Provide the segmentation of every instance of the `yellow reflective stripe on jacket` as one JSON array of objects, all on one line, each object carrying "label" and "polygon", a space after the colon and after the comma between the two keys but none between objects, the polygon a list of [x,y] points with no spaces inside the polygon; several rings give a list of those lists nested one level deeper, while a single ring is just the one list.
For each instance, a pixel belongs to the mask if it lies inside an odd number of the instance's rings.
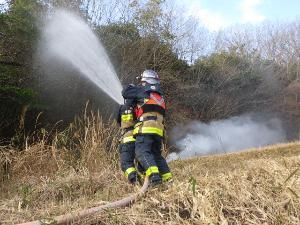
[{"label": "yellow reflective stripe on jacket", "polygon": [[121,116],[121,120],[125,122],[126,122],[130,121],[134,119],[133,116],[133,114],[124,114]]},{"label": "yellow reflective stripe on jacket", "polygon": [[172,173],[169,172],[161,175],[162,177],[162,181],[165,181],[163,182],[167,181],[172,178]]},{"label": "yellow reflective stripe on jacket", "polygon": [[139,133],[146,134],[156,134],[162,137],[163,137],[163,130],[158,128],[152,127],[145,127],[139,128],[141,127],[136,127],[134,130],[133,135],[134,133],[134,135]]},{"label": "yellow reflective stripe on jacket", "polygon": [[136,168],[135,167],[132,167],[128,168],[125,172],[125,176],[128,177],[130,173],[131,174],[132,172],[136,172]]},{"label": "yellow reflective stripe on jacket", "polygon": [[159,173],[159,171],[158,167],[154,166],[149,167],[146,171],[146,176],[149,176],[154,173]]},{"label": "yellow reflective stripe on jacket", "polygon": [[123,139],[123,143],[135,142],[136,139],[132,136],[128,136],[130,137],[124,137]]},{"label": "yellow reflective stripe on jacket", "polygon": [[136,135],[138,132],[140,128],[141,127],[136,127],[135,129],[134,127],[133,135]]}]

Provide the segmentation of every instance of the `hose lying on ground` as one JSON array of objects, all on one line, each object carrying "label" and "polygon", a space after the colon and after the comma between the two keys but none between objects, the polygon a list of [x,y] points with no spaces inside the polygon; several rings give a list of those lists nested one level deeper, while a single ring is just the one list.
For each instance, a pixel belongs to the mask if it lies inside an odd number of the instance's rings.
[{"label": "hose lying on ground", "polygon": [[132,195],[117,201],[109,203],[105,205],[100,206],[87,209],[76,212],[63,215],[55,217],[53,220],[49,221],[38,220],[30,222],[18,224],[19,225],[40,225],[49,223],[54,224],[67,224],[72,223],[76,221],[78,221],[83,218],[100,212],[106,209],[111,208],[115,208],[124,207],[134,202],[136,199],[138,197],[145,194],[149,185],[149,182],[147,177],[146,177],[143,185],[141,189],[140,189],[138,193]]}]

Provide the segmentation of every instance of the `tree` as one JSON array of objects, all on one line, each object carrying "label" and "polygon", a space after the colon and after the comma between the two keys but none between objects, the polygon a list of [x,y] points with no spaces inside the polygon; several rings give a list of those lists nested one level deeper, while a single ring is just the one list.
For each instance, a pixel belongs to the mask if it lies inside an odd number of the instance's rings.
[{"label": "tree", "polygon": [[27,110],[36,103],[36,94],[31,86],[32,78],[31,70],[32,66],[34,50],[34,46],[37,40],[38,34],[38,30],[35,21],[35,14],[40,11],[41,6],[37,1],[31,0],[16,0],[10,2],[9,9],[6,11],[0,14],[0,33],[2,37],[0,40],[0,113],[1,129],[0,136],[4,136],[11,135],[15,129],[24,129],[24,120]]}]

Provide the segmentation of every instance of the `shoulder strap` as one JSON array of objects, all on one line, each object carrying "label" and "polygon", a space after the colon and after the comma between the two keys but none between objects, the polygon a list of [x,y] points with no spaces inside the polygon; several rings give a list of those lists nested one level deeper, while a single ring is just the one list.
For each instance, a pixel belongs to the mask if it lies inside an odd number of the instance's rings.
[{"label": "shoulder strap", "polygon": [[150,93],[150,98],[154,100],[158,105],[162,106],[165,102],[163,97],[154,93]]}]

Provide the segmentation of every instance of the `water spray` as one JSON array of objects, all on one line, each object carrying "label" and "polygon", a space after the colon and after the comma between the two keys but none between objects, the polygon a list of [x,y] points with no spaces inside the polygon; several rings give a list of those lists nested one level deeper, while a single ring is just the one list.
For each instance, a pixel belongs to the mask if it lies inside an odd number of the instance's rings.
[{"label": "water spray", "polygon": [[106,52],[98,37],[94,33],[87,23],[80,17],[68,11],[60,9],[61,10],[56,10],[54,14],[49,21],[46,22],[43,32],[42,45],[43,45],[45,54],[49,57],[53,57],[66,62],[70,64],[79,71],[81,75],[87,78],[95,84],[115,101],[121,105],[123,102],[123,98],[121,94],[122,87],[120,81]]}]

